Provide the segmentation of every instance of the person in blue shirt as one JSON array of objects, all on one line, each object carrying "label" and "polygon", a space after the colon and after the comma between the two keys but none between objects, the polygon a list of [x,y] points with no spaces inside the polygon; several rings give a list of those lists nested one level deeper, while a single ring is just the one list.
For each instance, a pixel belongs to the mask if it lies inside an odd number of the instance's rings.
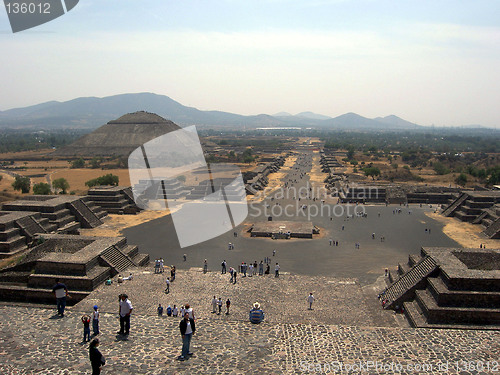
[{"label": "person in blue shirt", "polygon": [[253,306],[249,313],[249,319],[251,323],[257,324],[263,321],[264,319],[264,314],[262,309],[260,309],[260,305],[257,301]]}]

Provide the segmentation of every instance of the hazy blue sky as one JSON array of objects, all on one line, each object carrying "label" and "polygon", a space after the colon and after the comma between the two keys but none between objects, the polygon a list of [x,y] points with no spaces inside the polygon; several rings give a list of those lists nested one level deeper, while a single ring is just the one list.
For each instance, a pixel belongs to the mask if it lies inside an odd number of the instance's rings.
[{"label": "hazy blue sky", "polygon": [[352,112],[371,117],[393,114],[423,125],[450,125],[481,124],[494,127],[500,123],[500,1],[440,1],[370,0],[360,1],[338,0],[186,0],[182,1],[116,0],[82,0],[74,9],[56,20],[28,31],[12,34],[5,9],[0,9],[0,61],[1,71],[0,110],[54,100],[64,101],[83,96],[105,96],[130,92],[151,92],[167,95],[183,104],[203,109],[220,110],[244,114],[311,111],[331,116]]}]

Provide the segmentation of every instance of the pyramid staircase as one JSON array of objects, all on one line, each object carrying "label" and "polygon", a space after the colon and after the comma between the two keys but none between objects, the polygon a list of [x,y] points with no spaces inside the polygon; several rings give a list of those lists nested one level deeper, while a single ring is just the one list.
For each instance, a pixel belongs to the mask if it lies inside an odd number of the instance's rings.
[{"label": "pyramid staircase", "polygon": [[442,214],[447,217],[452,216],[455,211],[467,200],[469,196],[465,193],[463,193],[445,209]]},{"label": "pyramid staircase", "polygon": [[[382,299],[386,300],[384,308],[402,308],[409,322],[413,327],[428,328],[474,329],[489,330],[500,330],[500,250],[488,249],[476,249],[422,248],[421,255],[409,255],[408,265],[398,265],[398,272],[402,273],[387,289],[382,295]],[[420,275],[409,277],[420,267]],[[405,279],[412,281],[405,284]]]},{"label": "pyramid staircase", "polygon": [[[426,282],[426,278],[437,270],[438,266],[431,257],[425,257],[420,260],[412,267],[393,282],[382,294],[382,299],[386,301],[384,305],[384,309],[393,309],[402,306],[402,303],[414,297],[415,290],[424,286]],[[400,270],[403,268],[401,265]]]},{"label": "pyramid staircase", "polygon": [[87,228],[94,228],[102,224],[102,222],[98,216],[91,210],[83,200],[75,200],[69,204],[69,209],[75,216],[78,220],[82,227]]}]

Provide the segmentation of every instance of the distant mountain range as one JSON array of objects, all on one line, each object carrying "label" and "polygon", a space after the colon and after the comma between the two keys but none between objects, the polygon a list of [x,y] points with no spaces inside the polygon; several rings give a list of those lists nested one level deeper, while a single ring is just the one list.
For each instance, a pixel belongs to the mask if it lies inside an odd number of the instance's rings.
[{"label": "distant mountain range", "polygon": [[255,128],[256,127],[317,127],[329,129],[362,130],[403,130],[421,128],[422,126],[406,121],[394,115],[372,119],[364,117],[354,113],[348,113],[334,118],[311,112],[304,112],[293,115],[283,111],[274,115],[263,114],[252,116],[245,116],[237,114],[219,111],[202,111],[195,108],[182,105],[167,96],[150,93],[138,93],[134,94],[124,94],[100,98],[94,97],[83,97],[64,102],[52,101],[28,107],[0,111],[0,128],[96,128],[127,113],[143,110],[149,112],[155,113],[182,126],[188,125]]}]

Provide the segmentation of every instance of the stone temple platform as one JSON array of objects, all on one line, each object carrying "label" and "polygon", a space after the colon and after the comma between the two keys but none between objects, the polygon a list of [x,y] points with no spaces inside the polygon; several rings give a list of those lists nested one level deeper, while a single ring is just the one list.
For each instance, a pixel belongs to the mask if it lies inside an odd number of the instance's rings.
[{"label": "stone temple platform", "polygon": [[293,237],[296,238],[313,238],[313,234],[317,231],[312,222],[308,221],[307,222],[291,221],[268,221],[266,222],[260,222],[253,224],[249,231],[250,231],[252,237],[272,237],[276,239],[285,238],[285,239]]},{"label": "stone temple platform", "polygon": [[37,302],[41,303],[53,300],[52,286],[56,283],[54,279],[58,278],[67,285],[71,297],[67,304],[74,304],[88,296],[90,292],[110,277],[112,277],[130,267],[147,264],[149,260],[149,255],[139,253],[137,246],[127,244],[126,237],[98,237],[52,234],[44,234],[39,237],[39,245],[29,249],[15,264],[0,270],[0,301],[8,301]]},{"label": "stone temple platform", "polygon": [[391,277],[392,283],[384,292],[382,298],[385,308],[393,308],[397,309],[403,306],[406,315],[411,324],[416,327],[434,328],[491,329],[500,330],[500,249],[459,248],[455,249],[434,247],[421,248],[420,255],[410,255],[408,265],[399,265],[398,270],[399,274],[397,278]]},{"label": "stone temple platform", "polygon": [[[419,329],[402,326],[401,315],[381,309],[372,293],[364,299],[364,292],[355,279],[344,279],[318,276],[314,277],[283,274],[278,279],[271,275],[239,279],[236,285],[228,284],[229,275],[214,271],[203,274],[200,269],[179,270],[169,294],[163,293],[165,274],[154,274],[151,268],[131,268],[134,279],[120,284],[102,285],[77,305],[68,308],[64,318],[57,318],[55,307],[10,306],[0,305],[0,373],[6,375],[23,374],[89,374],[88,345],[82,342],[81,315],[90,313],[95,303],[101,307],[100,349],[108,361],[102,374],[146,375],[180,374],[358,374],[496,374],[499,365],[500,331]],[[197,320],[197,330],[190,346],[195,355],[184,363],[177,360],[181,347],[178,318],[155,315],[158,302],[164,306],[189,303],[193,306]],[[117,295],[127,293],[134,307],[131,322],[131,334],[126,338],[115,333],[119,328]],[[232,299],[231,314],[212,314],[211,301],[213,295]],[[257,326],[248,322],[248,310],[255,301],[259,301],[266,314],[266,320]],[[313,291],[316,298],[312,310],[307,310],[306,296]],[[342,364],[344,371],[337,369]]]}]

